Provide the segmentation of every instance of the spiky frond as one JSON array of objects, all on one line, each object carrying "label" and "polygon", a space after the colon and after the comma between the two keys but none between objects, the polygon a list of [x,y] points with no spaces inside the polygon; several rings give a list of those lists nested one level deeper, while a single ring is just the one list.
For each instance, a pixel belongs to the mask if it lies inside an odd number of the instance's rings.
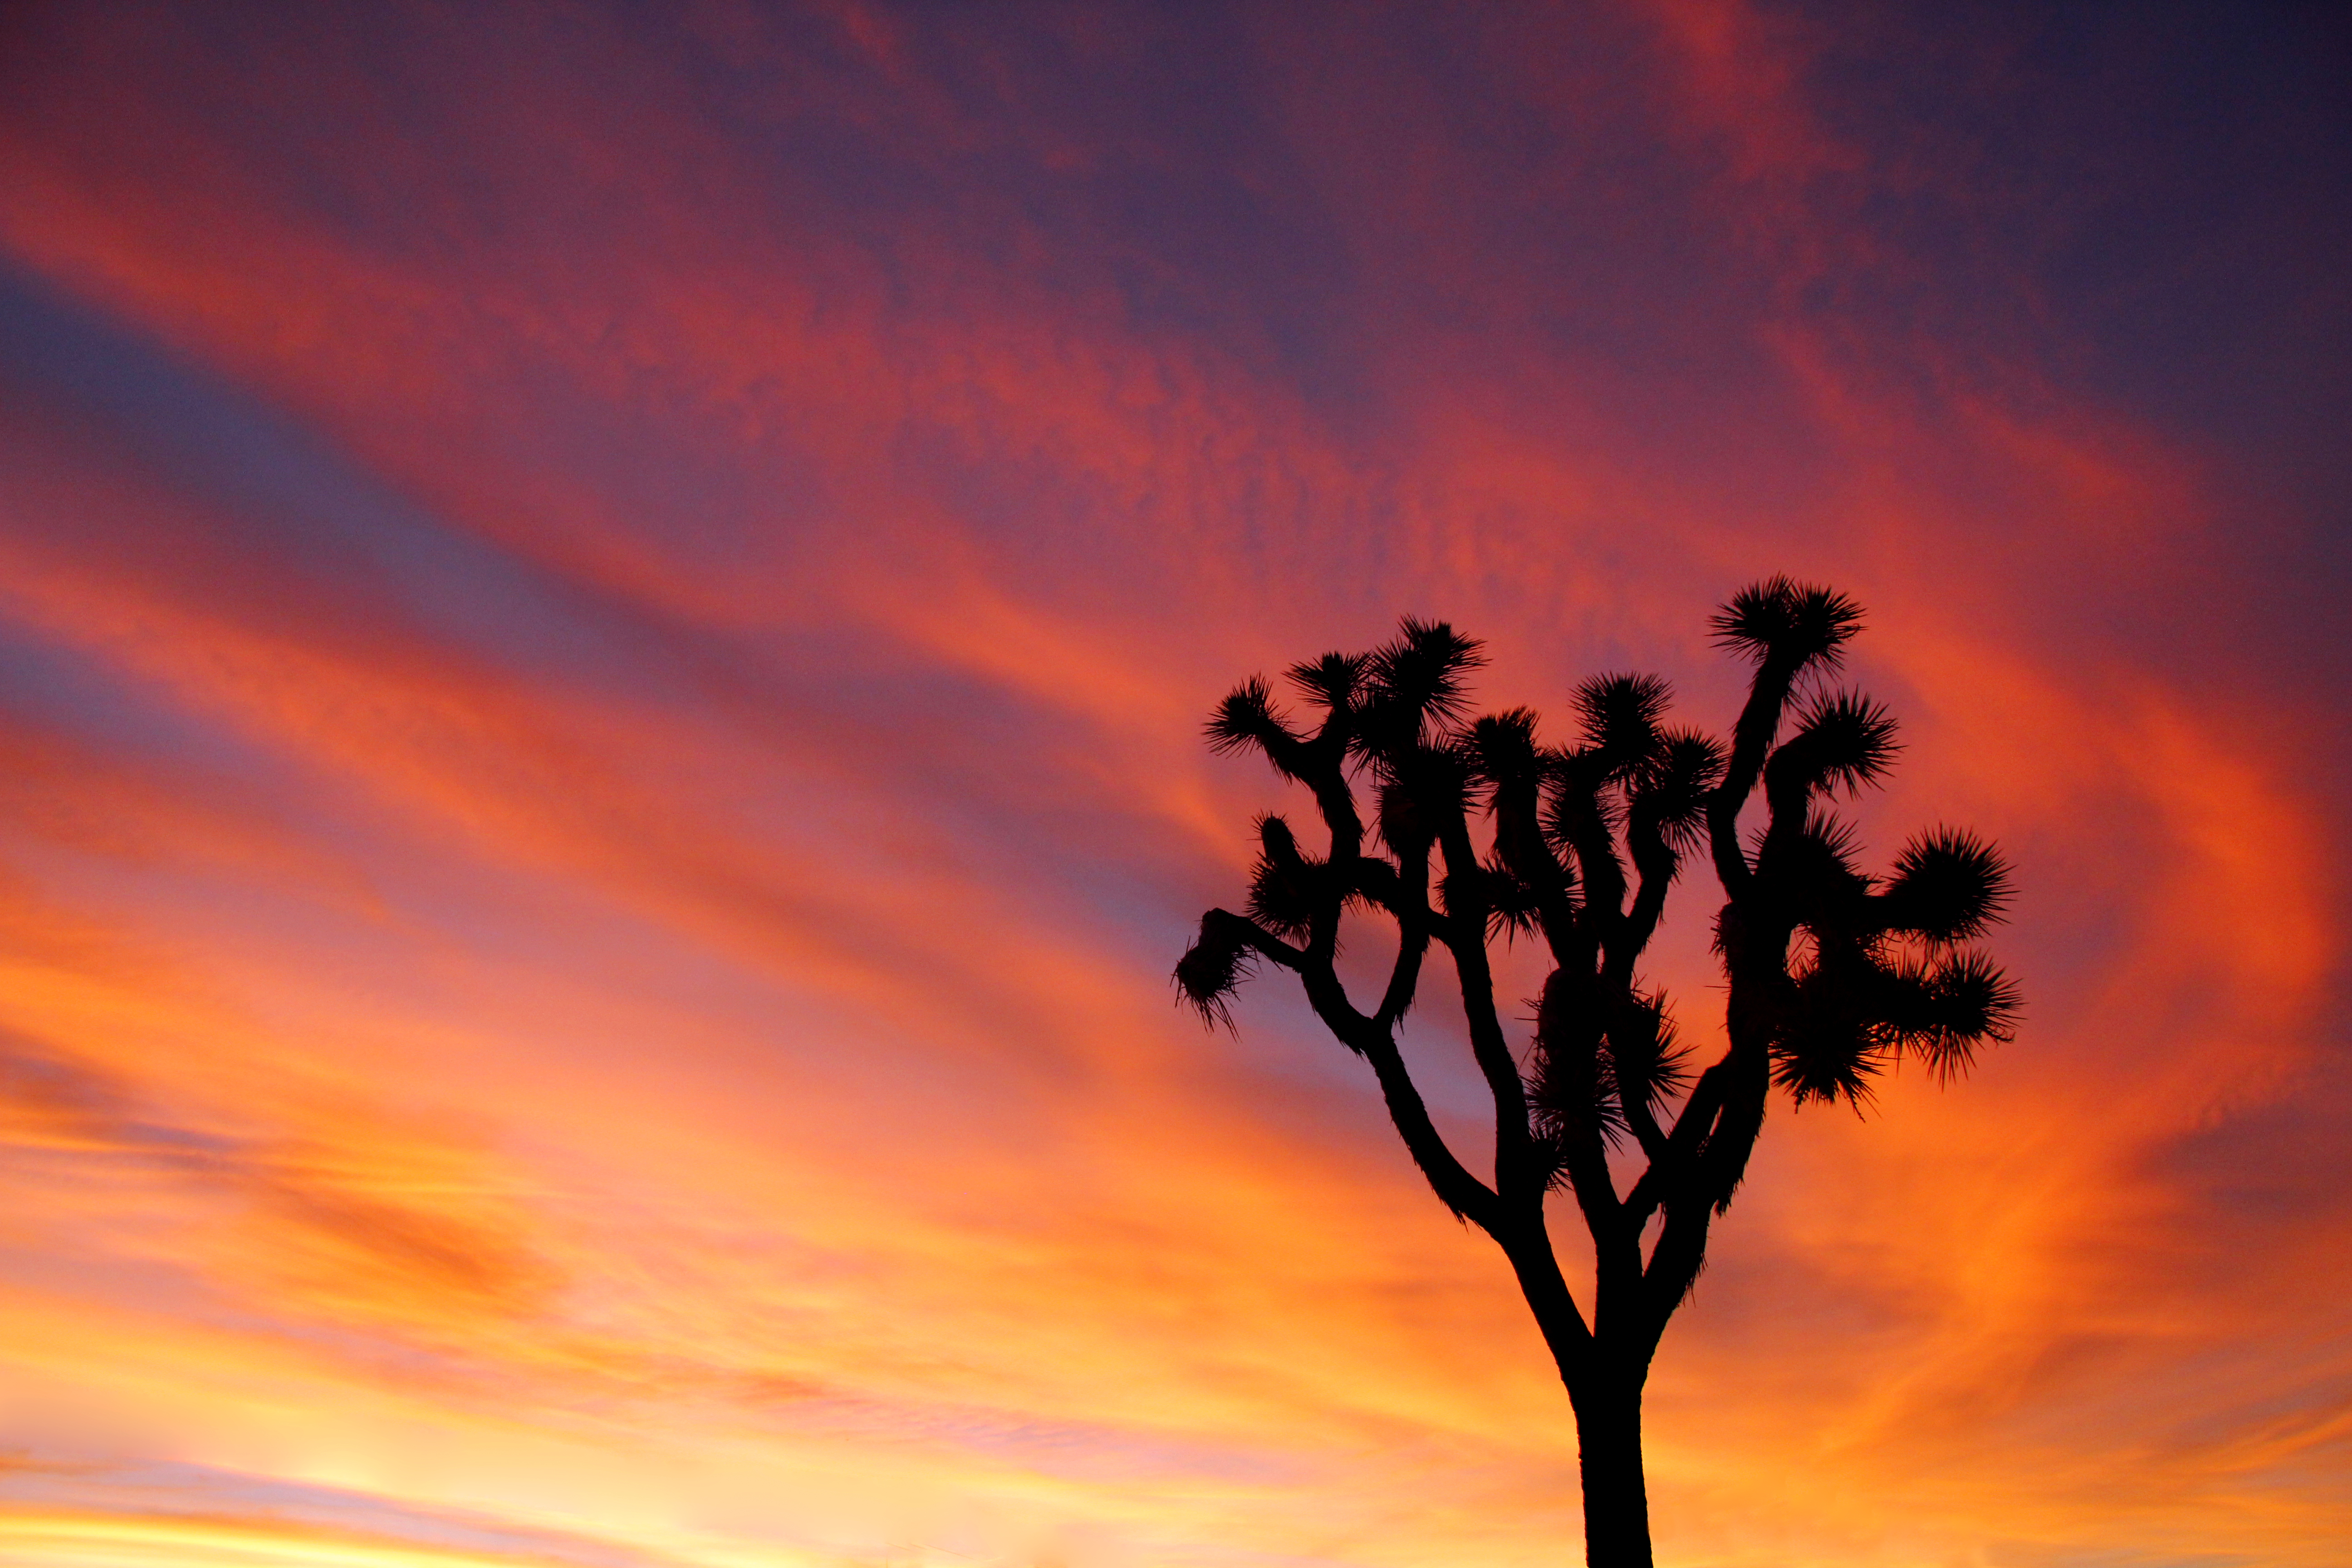
[{"label": "spiky frond", "polygon": [[1399,636],[1370,655],[1365,667],[1361,706],[1363,720],[1357,740],[1360,752],[1377,759],[1393,752],[1428,742],[1435,732],[1460,721],[1468,709],[1467,674],[1486,663],[1479,641],[1456,633],[1449,625],[1406,616],[1401,621]]},{"label": "spiky frond", "polygon": [[1726,756],[1719,743],[1694,730],[1660,731],[1656,745],[1633,781],[1633,808],[1646,815],[1668,846],[1680,854],[1696,847],[1704,833],[1707,805],[1723,773]]},{"label": "spiky frond", "polygon": [[[1487,908],[1487,933],[1489,940],[1498,937],[1509,939],[1539,931],[1539,906],[1536,893],[1496,857],[1488,860],[1478,871],[1482,879],[1478,896]],[[1454,903],[1452,877],[1445,883],[1449,910]]]},{"label": "spiky frond", "polygon": [[1948,1080],[1969,1068],[1979,1044],[2011,1041],[2021,1009],[2021,997],[2014,983],[1984,954],[1967,951],[1926,967],[1904,971],[1897,994],[1900,1002],[1886,1010],[1897,1047],[1917,1054],[1940,1080]]},{"label": "spiky frond", "polygon": [[1822,586],[1797,583],[1782,574],[1741,589],[1710,618],[1717,643],[1762,664],[1769,661],[1790,672],[1812,665],[1833,667],[1840,661],[1842,647],[1860,630],[1864,616],[1859,605],[1848,596]]},{"label": "spiky frond", "polygon": [[1596,1132],[1612,1145],[1622,1138],[1626,1125],[1608,1064],[1596,1040],[1538,1037],[1537,1048],[1528,1065],[1528,1098],[1538,1129],[1544,1136],[1566,1142]]},{"label": "spiky frond", "polygon": [[1857,831],[1851,824],[1827,814],[1813,813],[1794,831],[1784,827],[1767,831],[1756,858],[1756,875],[1807,926],[1840,931],[1857,930],[1868,923],[1864,913],[1873,883],[1853,864],[1859,847]]},{"label": "spiky frond", "polygon": [[1692,1077],[1688,1068],[1690,1049],[1681,1043],[1664,993],[1634,991],[1627,998],[1609,1025],[1605,1043],[1610,1086],[1622,1103],[1645,1105],[1654,1110],[1687,1091]]},{"label": "spiky frond", "polygon": [[1364,686],[1370,655],[1334,652],[1324,653],[1319,658],[1296,663],[1286,671],[1286,679],[1313,704],[1328,712],[1344,712],[1355,705]]},{"label": "spiky frond", "polygon": [[1587,748],[1603,758],[1612,773],[1636,765],[1650,755],[1657,741],[1657,727],[1672,694],[1667,681],[1654,675],[1612,674],[1589,679],[1578,687],[1573,699]]},{"label": "spiky frond", "polygon": [[1221,755],[1231,755],[1256,748],[1285,775],[1297,778],[1304,739],[1291,730],[1275,705],[1271,688],[1262,677],[1253,677],[1234,689],[1220,703],[1204,728],[1211,751]]},{"label": "spiky frond", "polygon": [[1889,1063],[1890,1035],[1876,1018],[1885,987],[1893,978],[1864,947],[1834,942],[1817,952],[1814,964],[1794,978],[1774,1030],[1771,1047],[1774,1080],[1800,1104],[1843,1100],[1858,1107],[1870,1099],[1872,1081]]},{"label": "spiky frond", "polygon": [[1871,942],[1837,941],[1822,944],[1811,965],[1797,975],[1773,1038],[1774,1077],[1800,1102],[1842,1099],[1858,1106],[1868,1100],[1872,1080],[1903,1054],[1916,1055],[1941,1082],[1965,1071],[1980,1044],[2011,1040],[2021,1004],[2014,983],[1980,953],[1965,952],[1937,962],[1888,962]]},{"label": "spiky frond", "polygon": [[1776,801],[1797,801],[1842,787],[1851,794],[1882,778],[1899,750],[1895,721],[1882,705],[1855,692],[1841,691],[1815,698],[1801,712],[1796,732],[1773,753],[1765,767],[1767,793]]},{"label": "spiky frond", "polygon": [[1894,874],[1876,900],[1882,928],[1937,942],[1967,942],[2002,919],[2011,890],[2010,870],[2004,859],[1990,843],[1968,831],[1939,827],[1913,839],[1897,857]]},{"label": "spiky frond", "polygon": [[1328,899],[1325,863],[1303,856],[1285,818],[1269,814],[1257,819],[1262,852],[1253,870],[1248,910],[1251,920],[1281,936],[1295,937],[1306,932]]},{"label": "spiky frond", "polygon": [[1461,752],[1473,776],[1487,784],[1505,787],[1531,782],[1543,771],[1542,756],[1533,738],[1538,717],[1529,709],[1520,708],[1478,718],[1464,737]]},{"label": "spiky frond", "polygon": [[[1380,812],[1384,839],[1400,851],[1417,844],[1423,847],[1467,809],[1470,782],[1465,758],[1454,747],[1413,745],[1389,753],[1381,763]],[[1402,839],[1387,837],[1392,821],[1403,835]]]},{"label": "spiky frond", "polygon": [[1773,1052],[1772,1079],[1801,1108],[1809,1103],[1833,1103],[1842,1100],[1859,1109],[1873,1100],[1874,1080],[1886,1066],[1886,1059],[1869,1032],[1850,1020],[1832,1018],[1809,1022],[1776,1041]]},{"label": "spiky frond", "polygon": [[1401,781],[1391,780],[1379,786],[1376,824],[1380,838],[1402,865],[1425,864],[1440,826],[1413,789]]},{"label": "spiky frond", "polygon": [[1622,888],[1622,863],[1617,859],[1615,835],[1625,812],[1622,794],[1609,785],[1607,774],[1596,753],[1553,753],[1539,822],[1543,837],[1571,881],[1581,884],[1586,897],[1606,901]]},{"label": "spiky frond", "polygon": [[1248,945],[1234,919],[1221,910],[1212,910],[1203,916],[1197,936],[1176,964],[1172,976],[1181,1000],[1198,1011],[1205,1026],[1233,1027],[1230,1003],[1240,984],[1254,973],[1257,953]]},{"label": "spiky frond", "polygon": [[1612,774],[1606,759],[1593,751],[1548,751],[1543,757],[1546,784],[1543,799],[1542,826],[1548,837],[1561,848],[1572,843],[1580,824],[1595,820],[1613,831],[1622,816],[1622,799],[1611,786]]}]

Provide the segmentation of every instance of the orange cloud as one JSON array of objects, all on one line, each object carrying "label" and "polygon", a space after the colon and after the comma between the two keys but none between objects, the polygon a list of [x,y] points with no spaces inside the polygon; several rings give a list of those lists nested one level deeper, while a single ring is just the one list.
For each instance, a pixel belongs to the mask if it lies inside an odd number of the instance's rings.
[{"label": "orange cloud", "polygon": [[[47,16],[38,77],[0,113],[2,309],[69,342],[12,368],[0,499],[1,764],[2,1353],[23,1473],[117,1476],[81,1493],[0,1484],[0,1549],[31,1562],[808,1563],[932,1554],[1010,1562],[1550,1560],[1575,1532],[1572,1424],[1497,1267],[1427,1203],[1357,1075],[1270,980],[1234,1043],[1177,1016],[1165,980],[1189,916],[1237,887],[1245,822],[1279,787],[1198,747],[1199,717],[1227,682],[1432,612],[1491,639],[1490,700],[1550,706],[1593,668],[1661,667],[1717,728],[1737,695],[1701,618],[1722,588],[1783,566],[1853,585],[1874,612],[1855,667],[1910,722],[1902,777],[1860,814],[1880,848],[1938,816],[1979,824],[2017,852],[2030,1031],[1949,1094],[1898,1079],[1871,1121],[1780,1115],[1653,1388],[1653,1461],[1664,1562],[1931,1564],[2239,1551],[2286,1564],[2335,1561],[2335,1214],[2260,1257],[2238,1257],[2188,1146],[2315,1083],[2342,942],[2326,800],[2257,699],[2099,631],[2210,543],[2221,470],[2037,373],[2031,342],[1961,343],[1865,298],[1894,254],[1866,217],[1873,182],[1913,180],[1820,113],[1811,39],[1747,7],[1703,4],[1579,17],[1340,26],[1262,16],[1219,36],[705,5],[670,32],[591,10],[247,33]],[[1703,1037],[1712,975],[1698,885],[1660,967]],[[1475,1086],[1433,1019],[1412,1041],[1444,1114],[1475,1144]],[[309,1512],[231,1506],[222,1475],[332,1492]],[[132,1500],[120,1468],[184,1465]],[[2224,613],[2173,635],[2224,649]]]}]

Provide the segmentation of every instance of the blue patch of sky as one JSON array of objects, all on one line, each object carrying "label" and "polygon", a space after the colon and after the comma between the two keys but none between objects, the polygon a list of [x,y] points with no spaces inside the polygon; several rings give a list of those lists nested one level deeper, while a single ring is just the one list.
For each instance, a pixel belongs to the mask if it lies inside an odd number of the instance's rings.
[{"label": "blue patch of sky", "polygon": [[1952,342],[1991,325],[2001,338],[2021,331],[2042,343],[2045,371],[2172,428],[2209,434],[2302,472],[2304,489],[2342,511],[2352,474],[2334,419],[2352,389],[2352,289],[2337,259],[2352,242],[2352,98],[2341,89],[2352,55],[2352,19],[2330,6],[2109,3],[2017,12],[1989,27],[1980,15],[1933,7],[1879,8],[1862,25],[1842,5],[1806,5],[1830,40],[1812,85],[1835,130],[1885,162],[1865,208],[1881,237],[1923,265],[1910,273],[1937,296]]},{"label": "blue patch of sky", "polygon": [[[1044,7],[994,6],[983,16],[950,6],[886,7],[917,77],[956,115],[960,135],[943,140],[934,121],[903,105],[908,93],[829,20],[772,14],[771,54],[743,62],[704,51],[684,61],[703,113],[776,173],[775,186],[820,202],[826,230],[861,245],[883,277],[909,284],[894,259],[907,227],[932,234],[944,223],[961,249],[1046,285],[1114,290],[1132,325],[1147,332],[1199,338],[1311,387],[1318,401],[1342,407],[1367,388],[1343,342],[1354,260],[1283,137],[1241,26],[1220,5],[1135,10],[1087,23]],[[833,95],[794,95],[793,72],[817,73],[856,96],[864,112],[848,123]],[[628,7],[651,47],[674,39],[666,10]]]},{"label": "blue patch of sky", "polygon": [[639,628],[619,623],[619,610],[545,570],[440,521],[320,436],[247,393],[61,295],[24,269],[0,259],[0,352],[20,388],[79,416],[216,509],[252,552],[289,576],[362,589],[428,637],[471,649],[499,667],[559,682],[677,695],[660,678],[672,670]]}]

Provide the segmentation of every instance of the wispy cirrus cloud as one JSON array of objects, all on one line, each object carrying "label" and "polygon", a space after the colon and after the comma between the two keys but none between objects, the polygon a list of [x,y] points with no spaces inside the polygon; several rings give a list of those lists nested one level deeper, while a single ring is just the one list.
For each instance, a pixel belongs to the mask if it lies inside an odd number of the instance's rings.
[{"label": "wispy cirrus cloud", "polygon": [[[24,1493],[30,1561],[204,1552],[698,1563],[866,1559],[896,1544],[1010,1560],[1530,1561],[1574,1533],[1572,1426],[1496,1269],[1424,1200],[1353,1075],[1268,988],[1240,1042],[1198,1036],[1169,1004],[1164,973],[1189,917],[1237,885],[1241,826],[1276,784],[1202,754],[1193,726],[1227,681],[1427,612],[1491,639],[1490,697],[1558,707],[1591,668],[1662,668],[1717,723],[1737,678],[1702,638],[1713,597],[1770,569],[1837,579],[1874,610],[1855,672],[1909,721],[1895,787],[1857,809],[1880,849],[1938,817],[1977,823],[2016,851],[2030,1033],[1949,1095],[1899,1079],[1873,1119],[1780,1118],[1652,1393],[1662,1541],[1691,1562],[2057,1563],[2086,1552],[2333,1560],[2342,1209],[2311,1185],[2336,1146],[2296,1107],[2337,1106],[2341,799],[2307,727],[2341,682],[2275,664],[2242,635],[2263,574],[2232,467],[2053,349],[2042,261],[1992,220],[2025,200],[1839,75],[1852,39],[1770,9],[1701,4],[1505,17],[966,16],[706,5],[656,21],[612,10],[190,17],[51,7],[20,27],[0,134],[8,354],[0,496],[6,1159],[15,1442],[119,1466]],[[1475,1143],[1474,1090],[1433,1018],[1413,1043],[1443,1109]],[[1659,956],[1696,1034],[1710,1028],[1704,936]],[[275,1513],[232,1492],[325,1487]],[[1888,23],[1887,58],[1948,58]]]}]

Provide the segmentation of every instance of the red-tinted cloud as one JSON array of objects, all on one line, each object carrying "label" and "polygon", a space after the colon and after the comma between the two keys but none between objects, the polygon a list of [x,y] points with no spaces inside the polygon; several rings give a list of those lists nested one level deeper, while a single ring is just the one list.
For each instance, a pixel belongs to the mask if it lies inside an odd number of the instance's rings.
[{"label": "red-tinted cloud", "polygon": [[[282,1551],[290,1561],[829,1562],[894,1548],[1016,1560],[1534,1561],[1574,1538],[1573,1427],[1499,1269],[1419,1191],[1364,1086],[1270,980],[1231,1041],[1177,1015],[1164,976],[1192,914],[1237,888],[1244,826],[1277,784],[1201,751],[1198,717],[1231,679],[1436,613],[1490,639],[1490,699],[1552,707],[1593,668],[1661,668],[1719,726],[1737,679],[1702,635],[1715,596],[1774,569],[1838,580],[1874,612],[1855,671],[1906,718],[1902,774],[1861,816],[1882,852],[1916,824],[1970,821],[2017,854],[2022,896],[2001,945],[2029,986],[2029,1029],[1955,1091],[1900,1079],[1870,1120],[1780,1115],[1652,1386],[1653,1485],[1668,1562],[1936,1563],[2231,1552],[2315,1564],[2340,1556],[2341,1205],[2313,1196],[2325,1139],[2245,1140],[2344,1090],[2326,1031],[2342,950],[2336,799],[2298,725],[2341,681],[2266,665],[2240,635],[2257,556],[2227,462],[2087,381],[2016,310],[1990,219],[1941,249],[1886,212],[1988,210],[1982,166],[1943,166],[1837,88],[1838,34],[1738,5],[1470,17],[961,16],[708,5],[652,20],[597,10],[28,14],[0,122],[8,400],[0,409],[0,647],[13,747],[0,773],[11,1411],[0,1532],[29,1562]],[[1706,889],[1690,887],[1660,971],[1706,1036]],[[1412,1040],[1442,1110],[1475,1142],[1474,1089],[1433,1018]],[[171,1460],[166,1507],[121,1477]]]}]

